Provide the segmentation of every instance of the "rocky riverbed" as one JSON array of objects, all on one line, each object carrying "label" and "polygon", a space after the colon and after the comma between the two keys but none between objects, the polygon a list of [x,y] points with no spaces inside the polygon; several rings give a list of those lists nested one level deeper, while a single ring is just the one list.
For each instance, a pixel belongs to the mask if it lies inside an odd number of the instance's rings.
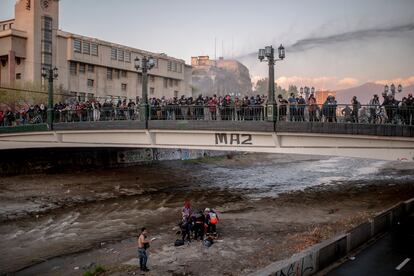
[{"label": "rocky riverbed", "polygon": [[[99,263],[112,275],[131,275],[138,272],[136,261],[136,236],[138,229],[144,225],[148,228],[152,237],[157,237],[150,249],[150,275],[245,275],[272,262],[286,257],[324,239],[346,231],[367,218],[396,203],[414,196],[414,166],[410,163],[387,162],[346,158],[284,155],[249,154],[237,156],[186,161],[167,161],[134,167],[114,169],[83,171],[68,173],[27,175],[4,177],[0,179],[0,233],[1,237],[0,256],[0,274],[14,272],[18,275],[78,275]],[[176,236],[176,224],[180,217],[180,210],[185,198],[190,199],[195,209],[211,207],[217,210],[221,219],[219,226],[220,238],[211,248],[205,248],[199,241],[180,247],[173,247]]]}]

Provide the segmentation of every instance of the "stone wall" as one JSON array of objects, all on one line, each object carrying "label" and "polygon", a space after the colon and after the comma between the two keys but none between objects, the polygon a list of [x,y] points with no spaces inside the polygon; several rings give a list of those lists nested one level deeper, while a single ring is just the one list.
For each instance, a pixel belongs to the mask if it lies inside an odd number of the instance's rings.
[{"label": "stone wall", "polygon": [[0,176],[9,175],[39,173],[55,173],[88,169],[99,168],[109,168],[129,166],[155,161],[196,159],[208,156],[212,156],[225,155],[225,152],[198,150],[172,149],[141,149],[119,148],[80,148],[75,150],[68,148],[52,148],[50,149],[36,149],[6,150],[2,151],[2,157],[0,161]]}]

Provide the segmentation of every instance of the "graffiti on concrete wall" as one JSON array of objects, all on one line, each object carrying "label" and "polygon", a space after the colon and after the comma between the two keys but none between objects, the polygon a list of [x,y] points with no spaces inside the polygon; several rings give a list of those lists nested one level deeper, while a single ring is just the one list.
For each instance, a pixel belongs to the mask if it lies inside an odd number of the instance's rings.
[{"label": "graffiti on concrete wall", "polygon": [[133,150],[128,150],[118,151],[117,154],[117,162],[122,164],[135,163],[144,162],[153,160],[153,153],[152,149],[131,149]]},{"label": "graffiti on concrete wall", "polygon": [[118,163],[125,164],[130,164],[144,162],[152,161],[175,160],[189,160],[196,159],[208,156],[220,156],[225,154],[225,152],[217,151],[194,150],[190,149],[132,149],[130,150],[124,150],[117,152],[117,159]]},{"label": "graffiti on concrete wall", "polygon": [[314,253],[310,253],[308,254],[297,261],[276,272],[275,276],[306,276],[314,274],[315,269],[314,264]]}]

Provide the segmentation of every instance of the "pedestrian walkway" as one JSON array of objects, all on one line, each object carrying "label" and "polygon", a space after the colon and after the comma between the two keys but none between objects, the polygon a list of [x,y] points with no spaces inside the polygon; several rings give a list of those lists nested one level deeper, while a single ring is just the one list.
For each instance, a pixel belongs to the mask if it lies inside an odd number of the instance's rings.
[{"label": "pedestrian walkway", "polygon": [[392,232],[388,233],[381,239],[360,252],[353,257],[349,257],[348,261],[330,272],[326,275],[333,276],[366,275],[384,276],[399,275],[405,275],[410,276],[414,275],[414,215],[410,215],[402,224],[397,226]]}]

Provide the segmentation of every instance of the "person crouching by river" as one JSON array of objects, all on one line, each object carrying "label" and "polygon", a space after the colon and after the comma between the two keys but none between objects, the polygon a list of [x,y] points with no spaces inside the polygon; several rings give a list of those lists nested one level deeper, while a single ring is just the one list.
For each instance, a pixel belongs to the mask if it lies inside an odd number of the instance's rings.
[{"label": "person crouching by river", "polygon": [[141,234],[139,235],[138,242],[138,254],[139,258],[140,270],[146,272],[150,270],[146,267],[148,259],[147,250],[148,249],[150,245],[150,241],[148,240],[147,239],[148,230],[144,227],[142,228],[141,229]]}]

